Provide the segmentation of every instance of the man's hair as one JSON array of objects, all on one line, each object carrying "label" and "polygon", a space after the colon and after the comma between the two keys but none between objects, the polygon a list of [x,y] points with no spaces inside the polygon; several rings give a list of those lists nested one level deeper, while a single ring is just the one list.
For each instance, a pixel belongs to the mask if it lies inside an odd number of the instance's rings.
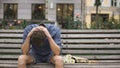
[{"label": "man's hair", "polygon": [[44,41],[46,37],[45,33],[43,31],[39,30],[35,31],[34,31],[31,36],[31,41],[32,45],[38,46],[42,44]]}]

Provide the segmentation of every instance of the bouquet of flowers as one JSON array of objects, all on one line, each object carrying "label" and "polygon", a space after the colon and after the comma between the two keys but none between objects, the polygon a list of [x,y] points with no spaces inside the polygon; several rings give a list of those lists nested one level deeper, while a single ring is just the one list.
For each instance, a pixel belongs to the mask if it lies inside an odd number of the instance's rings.
[{"label": "bouquet of flowers", "polygon": [[76,56],[72,56],[71,54],[66,54],[68,55],[63,56],[63,59],[64,63],[73,63],[71,64],[78,63],[96,63],[98,61],[93,60],[89,60],[89,59]]}]

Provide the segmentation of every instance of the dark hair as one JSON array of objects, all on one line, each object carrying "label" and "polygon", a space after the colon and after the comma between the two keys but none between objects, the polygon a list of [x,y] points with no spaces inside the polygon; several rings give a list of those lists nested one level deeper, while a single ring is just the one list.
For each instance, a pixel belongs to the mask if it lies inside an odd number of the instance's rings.
[{"label": "dark hair", "polygon": [[32,45],[38,46],[42,44],[44,41],[46,37],[45,33],[43,31],[39,30],[36,31],[35,30],[31,36],[31,41]]}]

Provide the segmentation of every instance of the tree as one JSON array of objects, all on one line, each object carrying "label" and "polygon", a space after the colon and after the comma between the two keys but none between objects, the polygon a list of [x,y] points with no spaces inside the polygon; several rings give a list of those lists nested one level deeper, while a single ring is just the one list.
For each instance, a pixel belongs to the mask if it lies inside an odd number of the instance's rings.
[{"label": "tree", "polygon": [[101,1],[99,0],[95,0],[95,4],[94,4],[96,7],[96,24],[97,28],[99,28],[98,17],[98,9],[101,4]]}]

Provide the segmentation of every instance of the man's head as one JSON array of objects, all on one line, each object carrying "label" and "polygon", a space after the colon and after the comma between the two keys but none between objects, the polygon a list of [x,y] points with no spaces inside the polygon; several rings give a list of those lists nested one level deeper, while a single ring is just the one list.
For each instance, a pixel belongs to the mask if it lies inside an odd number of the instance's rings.
[{"label": "man's head", "polygon": [[43,31],[39,30],[35,31],[34,31],[31,36],[31,43],[36,46],[42,45],[46,37],[45,33]]}]

